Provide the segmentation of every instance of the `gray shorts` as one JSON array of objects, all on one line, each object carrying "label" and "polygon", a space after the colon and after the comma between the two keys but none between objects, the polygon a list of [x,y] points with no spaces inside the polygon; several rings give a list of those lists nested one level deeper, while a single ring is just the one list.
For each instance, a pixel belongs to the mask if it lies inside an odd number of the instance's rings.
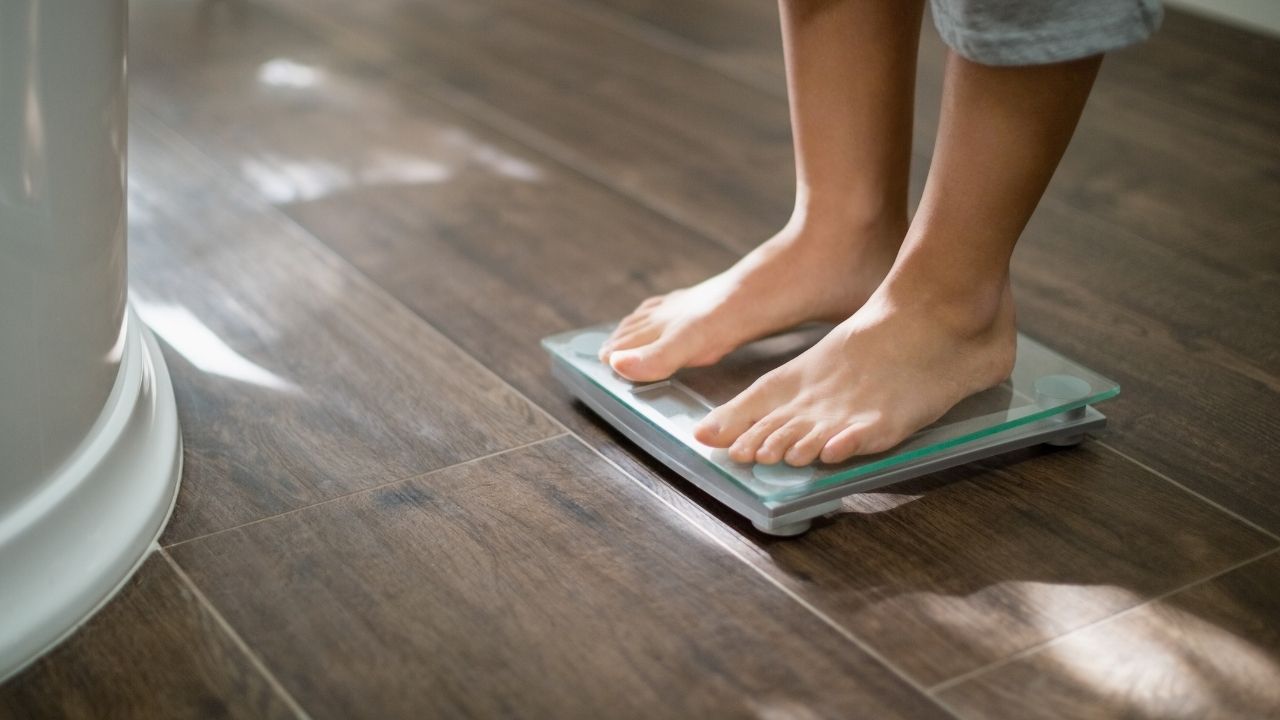
[{"label": "gray shorts", "polygon": [[1090,56],[1138,43],[1148,38],[1160,24],[1163,14],[1161,0],[930,0],[934,22],[943,40],[960,55],[979,63],[991,65],[1025,65],[1058,62]]}]

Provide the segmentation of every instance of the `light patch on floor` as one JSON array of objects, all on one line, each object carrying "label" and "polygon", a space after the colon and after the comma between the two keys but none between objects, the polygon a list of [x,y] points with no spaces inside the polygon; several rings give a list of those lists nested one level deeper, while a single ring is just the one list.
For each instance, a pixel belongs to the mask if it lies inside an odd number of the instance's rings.
[{"label": "light patch on floor", "polygon": [[138,314],[154,333],[195,367],[207,373],[281,392],[298,392],[299,388],[294,383],[255,363],[236,352],[186,308],[178,305],[151,303],[134,295],[132,304]]},{"label": "light patch on floor", "polygon": [[1085,694],[1121,699],[1142,716],[1174,719],[1230,716],[1263,708],[1280,708],[1280,662],[1251,642],[1192,613],[1165,603],[1104,624],[1046,646],[1045,653]]},{"label": "light patch on floor", "polygon": [[259,67],[257,78],[261,84],[272,87],[304,89],[316,86],[323,81],[324,77],[323,71],[313,66],[302,64],[286,58],[276,58],[264,63]]}]

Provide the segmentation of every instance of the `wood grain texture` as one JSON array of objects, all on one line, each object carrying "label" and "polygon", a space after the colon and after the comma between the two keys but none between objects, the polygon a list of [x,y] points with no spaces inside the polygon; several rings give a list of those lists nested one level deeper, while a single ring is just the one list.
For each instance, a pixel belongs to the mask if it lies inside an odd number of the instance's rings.
[{"label": "wood grain texture", "polygon": [[560,432],[556,425],[438,334],[254,196],[233,188],[189,146],[154,127],[136,111],[130,163],[130,272],[133,301],[162,343],[173,378],[185,443],[184,481],[173,519],[163,538],[166,543],[221,529],[543,438]]},{"label": "wood grain texture", "polygon": [[688,2],[671,3],[660,0],[574,0],[566,7],[575,8],[632,35],[647,36],[653,43],[666,43],[672,50],[695,58],[731,76],[785,97],[786,91],[778,3],[767,0],[692,0]]},{"label": "wood grain texture", "polygon": [[[958,471],[936,480],[929,493],[879,494],[850,500],[846,514],[802,540],[779,543],[756,536],[712,502],[657,467],[569,402],[548,375],[539,337],[622,314],[646,294],[711,274],[733,258],[715,244],[586,180],[382,75],[345,66],[326,44],[299,31],[283,18],[259,13],[254,23],[218,40],[220,51],[203,57],[200,73],[166,78],[143,67],[134,72],[137,87],[172,104],[167,117],[233,172],[251,162],[283,178],[290,166],[333,167],[355,177],[382,156],[449,168],[447,182],[357,183],[307,197],[283,193],[278,203],[284,211],[568,426],[768,572],[926,683],[944,680],[1227,566],[1266,546],[1267,540],[1110,452],[1099,450],[1024,456],[1022,462]],[[323,68],[326,86],[306,94],[250,94],[257,72],[275,53]],[[1061,207],[1027,240],[1046,258],[1061,244],[1088,261],[1096,246],[1069,245],[1076,234],[1097,232],[1098,221]],[[378,123],[366,127],[358,141],[335,146],[330,139],[362,117],[362,108],[377,108]],[[503,175],[478,158],[501,157],[532,170],[523,176]],[[1139,274],[1133,304],[1158,280]],[[252,122],[256,132],[251,141],[225,129]],[[466,126],[468,153],[450,142]],[[1139,307],[1166,312],[1158,294]],[[1224,306],[1218,302],[1196,311],[1209,318]],[[1187,282],[1206,283],[1206,276],[1186,270]],[[1121,590],[1073,588],[1082,582]],[[1097,272],[1097,262],[1089,260],[1080,272]],[[1160,538],[1136,546],[1129,538]],[[1057,291],[1051,275],[1043,292]],[[238,111],[234,98],[250,95]],[[218,123],[203,120],[221,109]],[[879,549],[864,561],[868,544]],[[1136,260],[1125,272],[1144,270]]]},{"label": "wood grain texture", "polygon": [[18,720],[124,718],[292,718],[294,714],[164,558],[155,553],[107,606],[69,639],[27,669],[0,686],[0,717]]},{"label": "wood grain texture", "polygon": [[568,11],[561,1],[484,0],[476,2],[378,0],[357,5],[329,0],[301,2],[282,0],[270,3],[302,19],[335,46],[353,52],[412,85],[440,90],[457,103],[492,113],[505,130],[529,144],[572,163],[600,181],[634,195],[664,213],[739,250],[751,248],[782,227],[791,212],[794,189],[788,109],[778,97],[736,81],[711,68],[667,52],[588,16]]},{"label": "wood grain texture", "polygon": [[1137,95],[1148,95],[1183,109],[1215,127],[1218,135],[1233,145],[1275,156],[1277,127],[1280,123],[1280,58],[1276,51],[1280,43],[1276,38],[1210,20],[1191,13],[1167,9],[1164,22],[1155,40],[1137,51],[1123,53],[1123,62],[1112,62],[1103,76],[1105,82]]},{"label": "wood grain texture", "polygon": [[[1189,30],[1111,56],[1087,112],[1024,243],[1042,243],[1057,257],[1081,255],[1070,247],[1086,241],[1100,248],[1063,273],[1101,280],[1109,288],[1064,307],[1051,306],[1062,296],[1024,298],[1023,330],[1049,340],[1062,335],[1061,347],[1102,372],[1126,379],[1140,431],[1114,441],[1123,451],[1274,532],[1280,531],[1280,513],[1269,469],[1276,461],[1276,420],[1268,410],[1280,385],[1280,338],[1256,329],[1280,311],[1280,244],[1274,243],[1275,210],[1280,204],[1280,129],[1250,126],[1245,134],[1259,141],[1245,145],[1217,128],[1225,98],[1218,92],[1181,103],[1179,85],[1206,81],[1173,71],[1163,76],[1139,70],[1153,53],[1175,69],[1207,54]],[[384,31],[404,36],[414,70],[402,72],[400,59],[383,60],[404,82],[463,94],[479,107],[502,111],[504,129],[524,137],[558,137],[551,149],[595,177],[631,177],[653,158],[679,163],[704,189],[697,202],[700,217],[734,214],[737,225],[691,220],[685,211],[671,215],[724,244],[739,249],[770,233],[775,225],[753,219],[759,196],[791,197],[769,179],[789,171],[789,155],[773,152],[768,178],[719,162],[698,148],[657,156],[630,139],[661,127],[673,138],[709,135],[708,124],[718,123],[721,140],[758,151],[761,137],[740,133],[743,120],[716,114],[729,104],[772,128],[786,122],[782,99],[704,71],[714,66],[669,53],[622,17],[598,22],[595,13],[554,12],[557,3],[542,4],[537,18],[527,18],[501,0],[473,5],[472,26],[389,0],[377,12],[355,13],[337,30],[308,13],[298,15],[332,38],[369,37]],[[675,129],[642,113],[619,113],[602,100],[582,117],[614,129],[613,153],[644,152],[643,158],[604,157],[587,130],[563,134],[566,87],[555,84],[554,62],[571,64],[574,72],[657,108],[680,107],[682,113]],[[1248,70],[1246,59],[1275,64],[1280,52],[1267,56],[1258,49],[1280,43],[1255,38],[1246,56],[1214,59],[1213,74],[1233,79],[1234,101],[1247,107],[1270,98],[1269,74]],[[717,42],[776,57],[771,29],[736,30],[747,17],[764,18],[758,9],[725,21]],[[502,53],[482,52],[484,19],[501,14],[504,27],[527,25],[539,44],[506,43]],[[1132,313],[1129,268],[1137,264],[1167,278],[1145,295],[1163,306],[1161,314]],[[937,98],[943,47],[930,29],[923,35],[919,93]],[[522,72],[546,72],[537,96],[514,94],[499,70],[523,53]],[[685,194],[678,182],[617,185],[653,208],[673,208],[670,193]],[[1015,277],[1020,287],[1047,286],[1058,262],[1018,263]],[[644,21],[676,36],[690,10],[660,10],[646,4]],[[936,100],[919,102],[917,142],[925,147],[936,123]],[[734,173],[734,183],[758,184],[751,196],[705,180],[716,167]],[[1173,411],[1165,401],[1190,386],[1203,395],[1189,414]],[[436,37],[446,27],[476,35],[475,47],[442,46]],[[1184,315],[1194,306],[1233,309],[1234,322],[1202,313],[1192,322]],[[418,66],[459,66],[467,71],[422,79]],[[636,67],[664,69],[659,79],[634,79]],[[1205,270],[1193,284],[1175,282],[1192,265]],[[730,10],[709,0],[699,11],[714,18]],[[1085,229],[1103,244],[1061,232],[1063,227]],[[1047,208],[1073,209],[1077,222],[1055,225],[1064,214]],[[1121,327],[1099,326],[1099,318],[1128,318]],[[695,30],[682,37],[690,43],[708,41]],[[1173,342],[1150,343],[1151,335],[1169,337]],[[1197,22],[1176,17],[1174,28]],[[1218,422],[1203,421],[1205,407]],[[591,56],[569,56],[588,47]],[[1239,342],[1223,345],[1224,334]]]},{"label": "wood grain texture", "polygon": [[944,717],[937,707],[574,439],[567,436],[178,546],[174,555],[310,714],[316,717],[440,717],[615,718],[791,716],[804,717]]},{"label": "wood grain texture", "polygon": [[1043,206],[1015,256],[1015,285],[1020,323],[1064,353],[1118,381],[1124,389],[1119,399],[1106,405],[1111,430],[1105,442],[1273,532],[1280,531],[1280,487],[1274,482],[1280,421],[1273,409],[1280,403],[1280,337],[1264,328],[1280,308],[1280,277],[1259,272],[1231,276],[1210,265],[1186,261],[1179,252],[1139,237],[1123,234],[1094,219],[1058,207]]},{"label": "wood grain texture", "polygon": [[796,543],[761,543],[776,576],[808,591],[811,601],[926,685],[936,684],[1100,619],[1273,547],[1275,541],[1251,530],[1105,449],[1089,444],[1065,451],[1031,451],[942,473],[880,493],[856,496],[845,503],[845,510]]},{"label": "wood grain texture", "polygon": [[[778,3],[771,0],[692,0],[688,2],[670,3],[652,0],[568,0],[564,7],[573,8],[624,33],[664,47],[784,100],[787,92]],[[922,186],[938,122],[943,69],[943,48],[926,10],[921,29],[921,51],[916,77],[913,139],[916,149],[912,190],[917,196]]]},{"label": "wood grain texture", "polygon": [[[659,231],[643,232],[647,223],[663,228],[663,221],[624,209],[609,198],[549,173],[545,178],[558,203],[518,209],[507,205],[506,216],[522,218],[518,232],[504,228],[468,236],[452,217],[459,212],[430,192],[367,192],[294,205],[288,211],[451,337],[630,471],[658,488],[673,486],[700,498],[698,493],[641,458],[637,450],[600,429],[547,378],[538,337],[585,323],[594,311],[616,302],[618,292],[637,300],[646,287],[644,281],[612,274],[604,287],[589,272],[576,279],[570,274],[625,253],[632,268],[660,267],[666,252],[679,252],[681,239]],[[935,561],[963,577],[988,575],[999,601],[962,595],[955,603],[985,609],[1006,607],[1009,618],[1024,613],[1052,618],[999,633],[980,623],[945,629],[946,616],[921,610],[919,634],[906,639],[891,658],[925,677],[941,679],[1116,609],[1115,596],[1082,594],[1063,598],[1000,588],[1011,557],[974,554],[958,565],[953,547],[982,547],[987,511],[1021,519],[996,531],[1011,548],[1027,554],[1014,563],[1039,568],[1041,582],[1071,581],[1077,570],[1129,552],[1124,544],[1107,539],[1146,534],[1167,539],[1178,528],[1195,528],[1182,546],[1154,566],[1115,567],[1113,582],[1129,583],[1145,595],[1169,588],[1169,571],[1189,579],[1260,547],[1261,538],[1136,467],[1106,452],[1054,455],[977,476],[974,483],[1022,482],[1037,488],[1024,495],[999,495],[985,511],[974,507],[969,521],[922,555],[907,551],[958,510],[954,500],[942,500],[918,517],[877,530],[900,533],[896,541],[884,540],[880,560],[886,565],[880,583],[895,573],[918,573]],[[890,618],[907,607],[886,602],[882,615],[856,619],[862,610],[841,600],[847,592],[875,592],[863,584],[867,571],[847,557],[863,555],[866,527],[848,518],[832,525],[852,527],[823,541],[807,538],[781,545],[750,535],[737,537],[754,550],[754,561],[775,576],[795,582],[795,590],[850,627],[870,642],[895,642],[902,630]],[[504,238],[524,237],[549,256],[544,264],[521,253],[519,265],[528,269],[517,292],[508,286],[508,299],[485,307],[469,302],[473,288],[500,287],[511,253]],[[803,557],[820,557],[802,571],[777,562],[787,546]],[[565,201],[579,207],[576,226],[568,228],[554,218]],[[955,654],[940,653],[928,639],[954,632]],[[615,246],[596,241],[600,237],[649,237],[649,242]],[[860,498],[849,503],[854,513],[873,510],[885,500]],[[380,238],[375,249],[354,231],[361,227]],[[458,316],[449,309],[461,305],[486,318]],[[459,258],[430,271],[427,258]],[[1062,524],[1047,529],[1038,504],[1047,516],[1058,515]],[[998,628],[1007,617],[995,610],[988,620]],[[566,282],[579,290],[570,297],[561,290]],[[1201,546],[1218,548],[1205,555],[1189,550]],[[967,483],[953,497],[977,492]],[[686,253],[681,268],[694,264],[697,257]],[[1047,542],[1060,552],[1040,554]],[[1160,541],[1154,552],[1175,548]],[[566,258],[567,269],[551,258]],[[583,211],[597,202],[598,212]],[[461,218],[483,214],[463,211]]]},{"label": "wood grain texture", "polygon": [[1218,720],[1275,717],[1280,703],[1280,599],[1274,589],[1280,585],[1280,553],[1272,555],[1103,623],[1065,637],[1029,655],[979,675],[940,693],[950,707],[971,718],[1151,718],[1190,717]]}]

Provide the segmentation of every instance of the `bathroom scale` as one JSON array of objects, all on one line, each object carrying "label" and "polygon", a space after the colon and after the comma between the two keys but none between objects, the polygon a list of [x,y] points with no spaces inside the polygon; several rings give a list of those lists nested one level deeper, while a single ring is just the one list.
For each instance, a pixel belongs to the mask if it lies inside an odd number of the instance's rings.
[{"label": "bathroom scale", "polygon": [[1017,360],[1011,376],[1001,384],[963,400],[945,416],[884,453],[854,457],[845,462],[798,467],[734,462],[725,451],[700,444],[692,435],[693,426],[711,410],[735,396],[762,375],[804,351],[829,331],[831,326],[806,326],[747,344],[710,367],[684,369],[665,381],[637,384],[620,376],[596,358],[613,325],[609,324],[549,336],[542,341],[551,358],[552,373],[579,400],[652,456],[722,503],[750,520],[760,532],[787,537],[808,531],[813,518],[837,509],[846,495],[873,490],[961,464],[1037,444],[1064,446],[1080,443],[1087,432],[1105,428],[1106,418],[1091,406],[1118,394],[1120,386],[1019,333],[1017,340]]}]

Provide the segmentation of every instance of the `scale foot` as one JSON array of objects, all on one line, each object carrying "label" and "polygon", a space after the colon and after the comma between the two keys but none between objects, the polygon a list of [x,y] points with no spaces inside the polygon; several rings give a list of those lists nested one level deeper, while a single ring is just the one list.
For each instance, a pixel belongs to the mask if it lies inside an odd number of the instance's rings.
[{"label": "scale foot", "polygon": [[1084,434],[1066,436],[1047,441],[1043,444],[1056,447],[1071,447],[1081,444],[1085,438]]},{"label": "scale foot", "polygon": [[803,520],[768,528],[758,522],[753,521],[753,526],[762,533],[780,537],[792,537],[797,536],[806,532],[812,527],[812,520]]}]

